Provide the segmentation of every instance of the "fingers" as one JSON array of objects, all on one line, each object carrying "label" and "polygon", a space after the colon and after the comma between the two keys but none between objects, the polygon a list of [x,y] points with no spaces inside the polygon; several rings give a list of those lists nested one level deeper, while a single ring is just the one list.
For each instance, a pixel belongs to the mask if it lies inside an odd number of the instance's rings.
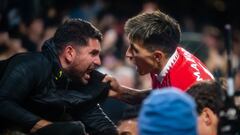
[{"label": "fingers", "polygon": [[120,86],[117,80],[113,77],[109,75],[106,75],[102,82],[109,83],[111,87],[111,91],[112,90],[117,92],[121,90],[119,90],[120,88]]},{"label": "fingers", "polygon": [[106,75],[102,81],[103,82],[105,83],[113,81],[113,77],[109,75]]},{"label": "fingers", "polygon": [[110,90],[109,93],[109,95],[107,96],[111,97],[115,97],[119,94],[118,93],[112,90]]}]

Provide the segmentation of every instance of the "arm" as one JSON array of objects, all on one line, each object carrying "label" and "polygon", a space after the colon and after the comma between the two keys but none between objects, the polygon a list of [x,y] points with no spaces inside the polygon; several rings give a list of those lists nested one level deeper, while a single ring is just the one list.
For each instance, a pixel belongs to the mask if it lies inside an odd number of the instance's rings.
[{"label": "arm", "polygon": [[106,76],[103,80],[103,82],[109,82],[111,86],[111,90],[109,96],[110,96],[117,99],[125,102],[131,104],[140,104],[144,98],[148,96],[150,94],[151,90],[152,89],[142,90],[136,89],[124,86],[119,84],[116,79],[110,76]]},{"label": "arm", "polygon": [[[33,114],[27,110],[22,107],[22,105],[28,96],[30,95],[31,91],[36,83],[37,82],[33,71],[34,68],[33,63],[24,63],[23,61],[27,59],[25,59],[13,58],[9,63],[1,78],[0,85],[0,118],[10,124],[10,126],[11,126],[15,125],[24,129],[27,133],[39,120],[40,122],[41,118]],[[42,123],[41,121],[40,124]]]},{"label": "arm", "polygon": [[110,97],[112,97],[119,100],[126,102],[126,103],[134,105],[135,104],[141,104],[142,100],[144,99],[150,94],[151,90],[152,89],[144,90],[140,90],[131,88],[124,86],[120,86],[122,87],[118,90],[122,92],[114,92],[117,90],[111,90],[110,93]]},{"label": "arm", "polygon": [[83,122],[86,128],[86,131],[91,135],[116,135],[118,134],[117,129],[113,122],[109,119],[103,111],[99,104],[97,104],[97,105],[89,107],[89,105],[87,108],[83,108],[83,107],[75,109],[75,110],[72,114],[74,120],[79,120]]}]

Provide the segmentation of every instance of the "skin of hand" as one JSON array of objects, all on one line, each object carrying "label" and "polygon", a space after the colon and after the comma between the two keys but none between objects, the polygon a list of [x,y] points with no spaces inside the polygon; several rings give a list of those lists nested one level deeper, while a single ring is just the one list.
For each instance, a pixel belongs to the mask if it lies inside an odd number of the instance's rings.
[{"label": "skin of hand", "polygon": [[103,80],[102,82],[108,83],[109,82],[111,87],[111,91],[112,90],[119,93],[123,92],[119,89],[121,89],[121,86],[115,78],[109,75],[106,75]]},{"label": "skin of hand", "polygon": [[102,82],[106,82],[110,83],[111,87],[111,89],[109,93],[109,96],[113,98],[117,99],[130,104],[137,104],[141,103],[142,100],[150,93],[151,89],[141,90],[128,87],[124,86],[119,84],[115,78],[108,75],[106,75]]}]

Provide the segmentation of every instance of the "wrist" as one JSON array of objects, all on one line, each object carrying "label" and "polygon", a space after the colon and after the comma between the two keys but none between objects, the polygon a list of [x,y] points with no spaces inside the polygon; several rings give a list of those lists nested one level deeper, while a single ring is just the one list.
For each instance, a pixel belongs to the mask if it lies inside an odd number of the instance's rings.
[{"label": "wrist", "polygon": [[119,85],[117,91],[118,89],[118,93],[121,94],[125,93],[126,89],[126,87],[121,85]]}]

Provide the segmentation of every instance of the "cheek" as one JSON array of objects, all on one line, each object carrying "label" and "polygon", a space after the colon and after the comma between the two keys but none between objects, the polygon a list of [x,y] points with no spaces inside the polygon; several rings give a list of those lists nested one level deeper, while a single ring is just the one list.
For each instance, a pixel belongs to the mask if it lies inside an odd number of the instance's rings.
[{"label": "cheek", "polygon": [[77,71],[83,72],[85,69],[86,71],[86,69],[89,65],[87,60],[84,58],[79,58],[75,60],[75,62],[72,67],[76,70],[79,70]]},{"label": "cheek", "polygon": [[90,62],[85,59],[86,60],[83,60],[79,61],[78,65],[78,69],[82,71],[88,70],[86,69],[92,64]]},{"label": "cheek", "polygon": [[153,61],[150,59],[149,59],[142,57],[136,57],[135,60],[135,62],[137,66],[147,70],[147,69],[151,70],[149,69],[153,68]]},{"label": "cheek", "polygon": [[200,135],[206,135],[205,130],[206,132],[206,127],[204,123],[203,118],[202,120],[199,116],[198,119],[197,127],[198,133]]}]

